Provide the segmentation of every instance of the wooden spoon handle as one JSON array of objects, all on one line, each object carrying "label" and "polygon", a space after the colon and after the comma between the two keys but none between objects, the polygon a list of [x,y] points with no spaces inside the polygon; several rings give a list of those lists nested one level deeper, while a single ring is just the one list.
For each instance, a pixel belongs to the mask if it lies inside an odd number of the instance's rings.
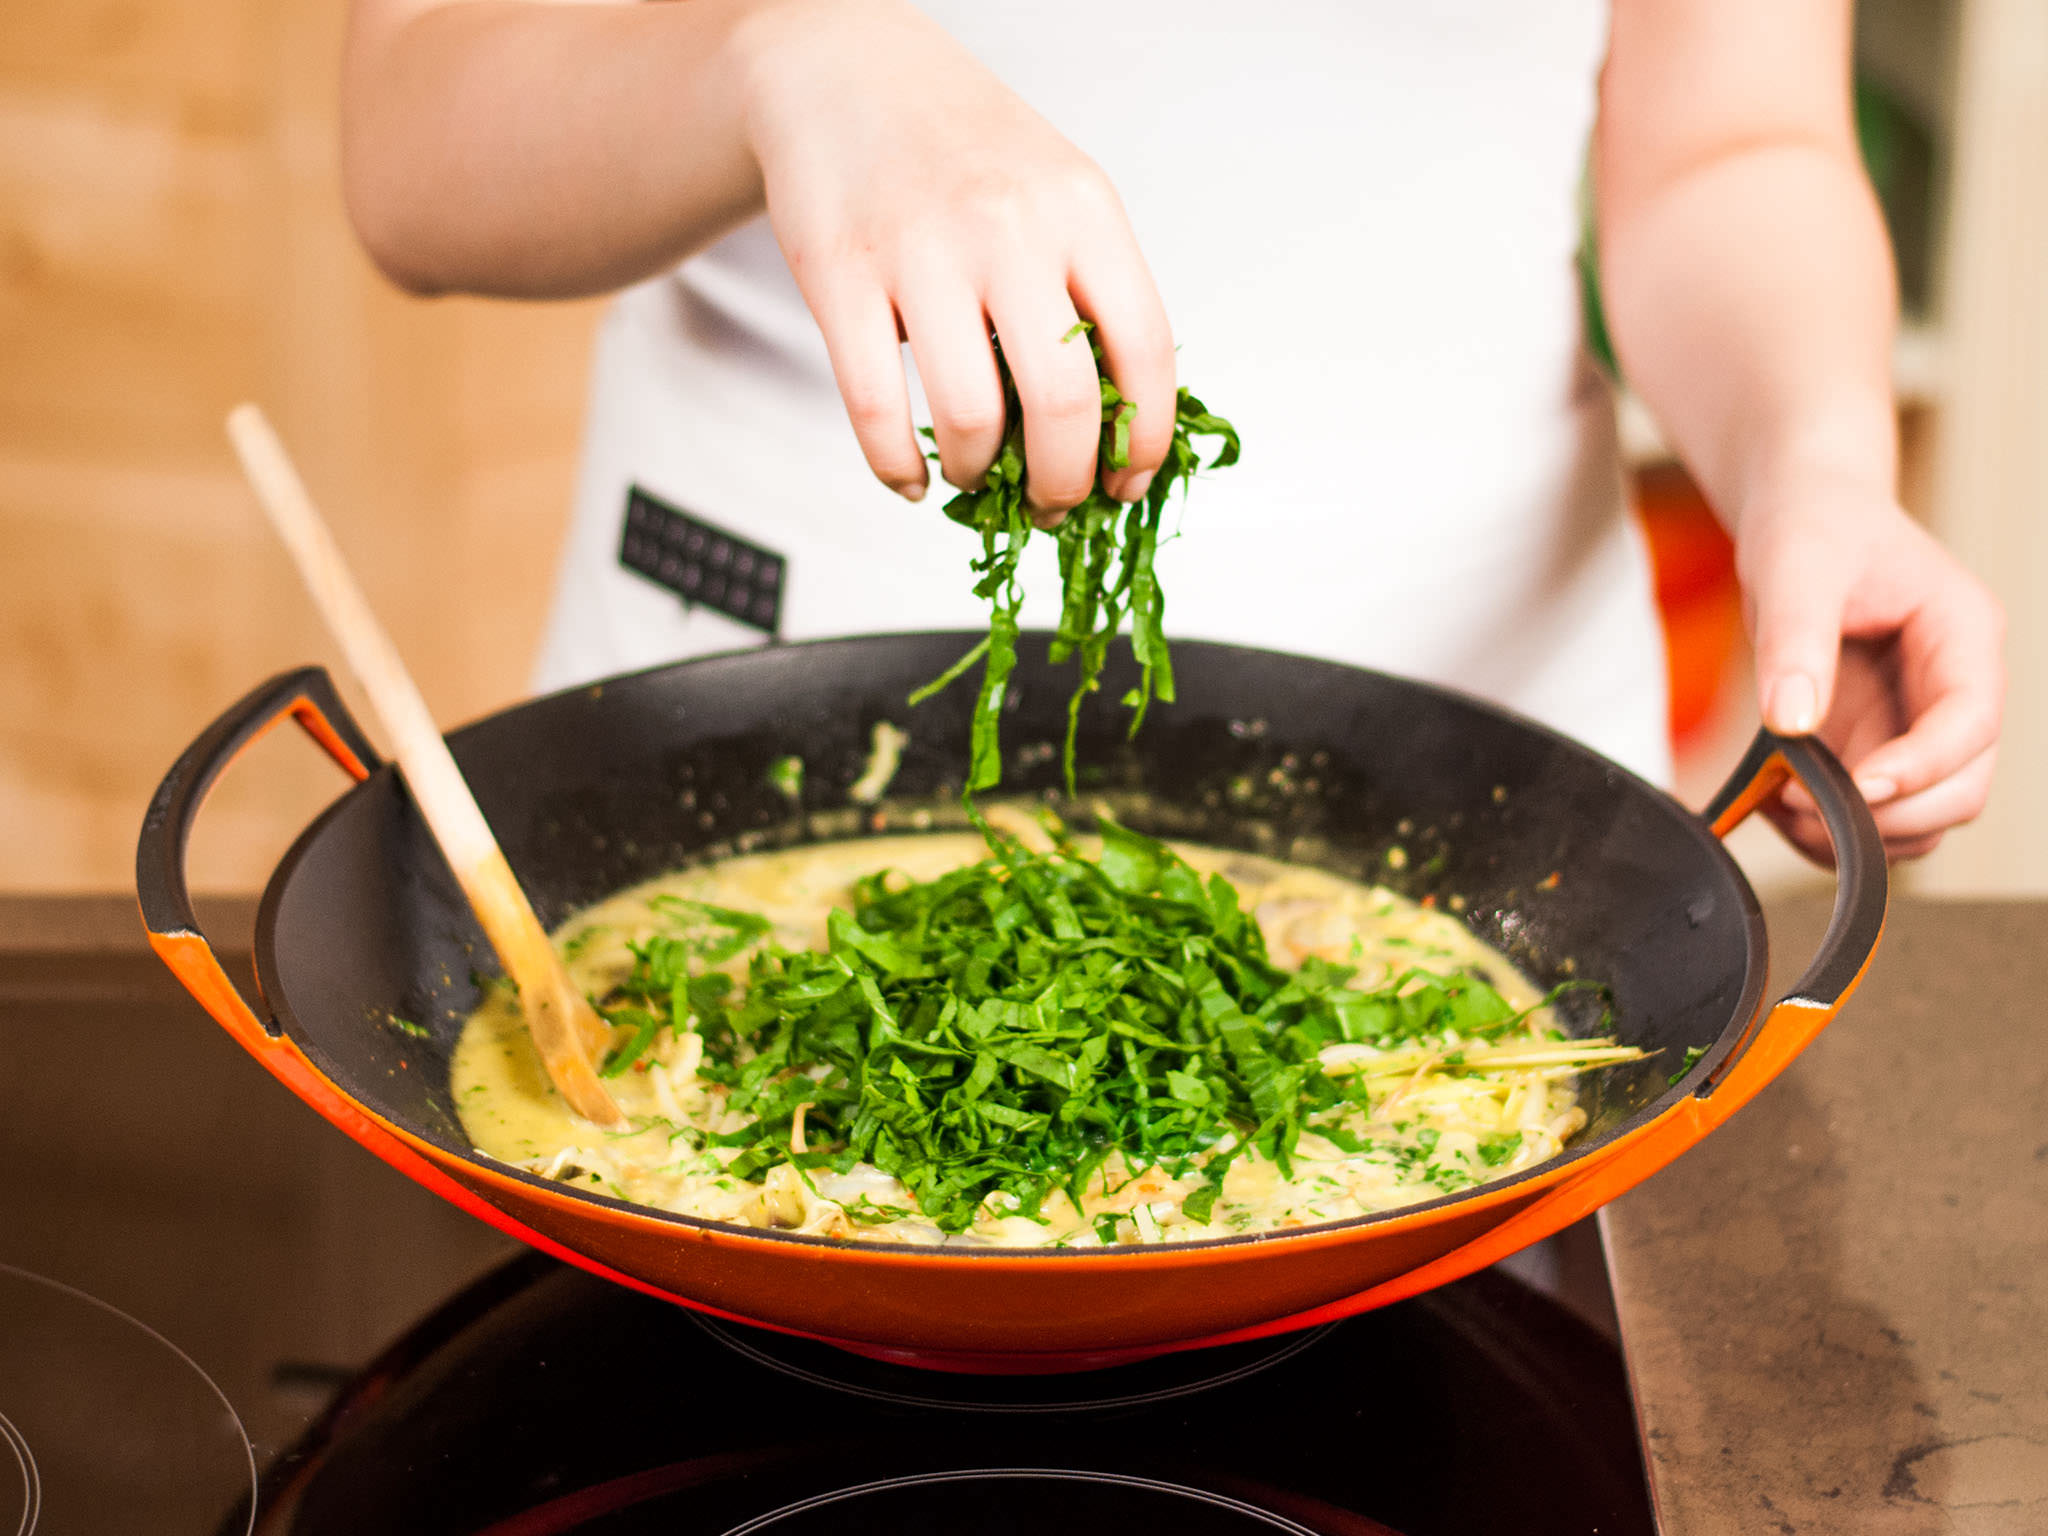
[{"label": "wooden spoon handle", "polygon": [[243,403],[228,415],[227,430],[247,477],[380,721],[411,794],[507,972],[517,987],[530,1033],[551,1080],[577,1112],[602,1126],[623,1126],[625,1118],[598,1077],[590,1054],[602,1028],[588,1002],[574,986],[498,846],[400,656],[371,609],[273,429],[257,406]]}]

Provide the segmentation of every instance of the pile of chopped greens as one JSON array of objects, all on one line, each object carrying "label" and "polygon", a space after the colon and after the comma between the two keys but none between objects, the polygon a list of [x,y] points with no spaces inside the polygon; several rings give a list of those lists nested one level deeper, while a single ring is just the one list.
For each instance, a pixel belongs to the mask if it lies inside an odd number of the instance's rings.
[{"label": "pile of chopped greens", "polygon": [[[765,921],[744,912],[666,897],[670,931],[636,946],[633,974],[601,1007],[624,1034],[605,1067],[615,1073],[639,1058],[664,1025],[694,1020],[705,1046],[698,1076],[728,1089],[727,1106],[752,1118],[712,1143],[742,1149],[728,1171],[754,1180],[779,1163],[844,1172],[864,1161],[901,1180],[926,1218],[948,1233],[967,1229],[991,1194],[1028,1218],[1058,1189],[1076,1201],[1113,1152],[1131,1177],[1158,1166],[1177,1179],[1199,1166],[1205,1181],[1182,1205],[1190,1219],[1208,1221],[1230,1161],[1249,1146],[1287,1168],[1300,1134],[1313,1129],[1350,1152],[1366,1147],[1338,1122],[1367,1100],[1364,1082],[1325,1074],[1317,1052],[1338,1040],[1390,1047],[1455,1030],[1466,1041],[1495,1041],[1524,1019],[1481,977],[1412,971],[1376,992],[1352,988],[1353,968],[1313,959],[1291,973],[1269,960],[1258,925],[1220,875],[1205,880],[1161,843],[1106,822],[1100,858],[1086,858],[1069,840],[1042,854],[989,827],[991,858],[926,882],[900,883],[883,871],[858,882],[853,910],[833,911],[825,950],[790,952],[765,942]],[[719,968],[754,946],[743,988]],[[798,1109],[803,1108],[803,1151],[790,1146]],[[909,1214],[876,1207],[869,1220]]]},{"label": "pile of chopped greens", "polygon": [[[759,915],[667,895],[655,900],[666,929],[633,947],[633,971],[598,1007],[615,1031],[602,1071],[614,1076],[641,1062],[665,1028],[696,1029],[704,1048],[695,1070],[746,1123],[707,1139],[735,1154],[726,1171],[756,1182],[777,1165],[845,1172],[864,1162],[899,1180],[939,1230],[961,1233],[987,1208],[1039,1219],[1046,1200],[1062,1190],[1079,1206],[1097,1178],[1201,1174],[1181,1208],[1192,1221],[1209,1221],[1231,1161],[1251,1148],[1289,1175],[1300,1136],[1314,1131],[1349,1153],[1371,1150],[1345,1123],[1371,1103],[1367,1076],[1323,1066],[1318,1053],[1341,1041],[1387,1050],[1456,1034],[1463,1043],[1496,1043],[1525,1020],[1483,976],[1411,970],[1372,992],[1353,987],[1355,968],[1312,958],[1292,972],[1269,960],[1260,928],[1221,875],[1205,880],[1163,844],[1104,819],[1101,855],[1089,858],[1055,825],[1053,850],[1038,853],[975,812],[974,796],[1000,782],[999,722],[1019,640],[1019,561],[1034,529],[1025,505],[1023,430],[1016,386],[997,352],[1010,428],[982,487],[953,497],[946,514],[982,535],[975,592],[991,606],[990,635],[911,699],[916,704],[983,662],[964,796],[991,856],[927,882],[879,872],[856,883],[852,909],[831,912],[825,949],[786,951]],[[1182,389],[1168,455],[1140,501],[1124,506],[1097,489],[1056,530],[1064,603],[1051,659],[1077,662],[1062,765],[1072,795],[1079,713],[1126,621],[1141,677],[1124,699],[1135,734],[1151,699],[1175,697],[1155,563],[1166,500],[1201,468],[1194,437],[1222,440],[1209,468],[1237,460],[1236,431]],[[1102,461],[1125,467],[1134,406],[1102,375]],[[802,767],[791,758],[770,771],[778,790],[796,799]],[[1485,1164],[1504,1162],[1521,1139],[1510,1133],[1479,1146]],[[847,1213],[880,1222],[912,1213],[861,1201]],[[1112,1242],[1116,1217],[1102,1216],[1097,1229]]]},{"label": "pile of chopped greens", "polygon": [[[1222,440],[1208,468],[1227,467],[1239,458],[1236,430],[1182,387],[1178,393],[1173,434],[1165,459],[1140,501],[1124,505],[1096,486],[1051,535],[1057,542],[1063,593],[1061,619],[1049,654],[1055,663],[1075,659],[1079,678],[1070,700],[1062,762],[1068,794],[1075,793],[1075,748],[1081,704],[1095,690],[1112,641],[1127,618],[1140,680],[1124,697],[1135,735],[1152,697],[1174,701],[1173,672],[1163,628],[1164,599],[1154,567],[1168,495],[1203,467],[1191,440],[1198,435]],[[944,509],[948,518],[980,533],[983,554],[973,562],[976,595],[991,604],[990,635],[911,698],[913,704],[941,691],[982,660],[982,679],[971,728],[966,796],[994,787],[1001,776],[999,722],[1008,682],[1015,665],[1023,591],[1017,577],[1020,558],[1034,530],[1025,502],[1025,465],[1022,411],[1011,371],[997,348],[1008,430],[982,487],[953,496]],[[1101,461],[1114,469],[1128,465],[1130,425],[1136,408],[1100,370],[1102,349],[1083,320],[1063,340],[1085,335],[1097,362],[1101,401]]]}]

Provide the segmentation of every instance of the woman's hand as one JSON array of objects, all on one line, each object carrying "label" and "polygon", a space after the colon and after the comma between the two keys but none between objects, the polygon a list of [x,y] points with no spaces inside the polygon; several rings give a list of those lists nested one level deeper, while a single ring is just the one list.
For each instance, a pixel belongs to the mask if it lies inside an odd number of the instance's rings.
[{"label": "woman's hand", "polygon": [[[1765,723],[1785,735],[1815,732],[1841,756],[1871,806],[1892,858],[1915,857],[1933,848],[1945,830],[1975,818],[1985,803],[1992,775],[2003,693],[2003,614],[1995,597],[1898,507],[1886,490],[1848,476],[1814,473],[1785,480],[1752,497],[1739,518],[1737,560],[1756,648],[1759,694]],[[1810,858],[1829,860],[1830,842],[1810,796],[1791,785],[1769,810],[1774,820]]]},{"label": "woman's hand", "polygon": [[603,292],[667,269],[767,207],[781,246],[822,329],[858,440],[877,476],[913,500],[927,487],[926,462],[911,424],[900,342],[909,340],[933,415],[942,471],[958,487],[979,485],[1007,427],[989,330],[998,334],[1021,395],[1030,501],[1049,521],[1082,499],[1095,480],[1101,397],[1088,343],[1064,341],[1078,316],[1094,320],[1110,377],[1135,406],[1128,466],[1106,477],[1110,494],[1136,500],[1165,456],[1175,416],[1175,356],[1163,307],[1117,196],[1100,171],[907,0],[694,0],[676,5],[480,4],[467,0],[352,0],[343,96],[344,179],[351,215],[378,264],[407,289],[554,297]]},{"label": "woman's hand", "polygon": [[[1766,722],[1784,734],[1816,732],[1842,756],[1870,801],[1892,857],[1917,856],[1984,806],[2003,697],[2002,616],[1994,598],[1898,507],[1892,487],[1898,446],[1889,370],[1896,301],[1883,221],[1860,159],[1852,114],[1850,0],[1786,7],[1773,0],[1615,0],[1595,147],[1602,268],[1609,323],[1622,366],[1735,536]],[[1830,846],[1809,796],[1793,785],[1772,807],[1773,817],[1807,853],[1824,861]]]},{"label": "woman's hand", "polygon": [[1047,526],[1087,495],[1096,478],[1101,395],[1086,339],[1067,339],[1078,317],[1094,321],[1110,378],[1136,406],[1128,466],[1105,475],[1105,488],[1119,500],[1136,500],[1162,461],[1171,437],[1176,389],[1174,347],[1163,306],[1116,193],[1098,168],[931,21],[900,0],[806,0],[761,8],[738,35],[747,136],[761,169],[772,227],[824,336],[857,439],[876,476],[912,501],[927,489],[926,461],[913,426],[899,342],[908,340],[931,410],[941,471],[955,487],[978,487],[1000,447],[1007,426],[990,332],[993,327],[1021,396],[1029,501]]}]

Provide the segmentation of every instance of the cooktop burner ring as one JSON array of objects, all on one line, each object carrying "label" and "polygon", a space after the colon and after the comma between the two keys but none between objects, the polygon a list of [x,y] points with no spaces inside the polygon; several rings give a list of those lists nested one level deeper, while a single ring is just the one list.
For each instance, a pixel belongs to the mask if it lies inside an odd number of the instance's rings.
[{"label": "cooktop burner ring", "polygon": [[[776,1348],[822,1351],[851,1373],[865,1369],[906,1371],[821,1345],[765,1333],[754,1339],[714,1318],[692,1312],[691,1319],[716,1340],[753,1363],[814,1386],[895,1406],[958,1412],[997,1414],[1044,1414],[1115,1411],[1144,1407],[1238,1382],[1292,1359],[1324,1338],[1335,1324],[1248,1345],[1228,1346],[1221,1354],[1253,1350],[1253,1356],[1225,1369],[1145,1389],[1105,1395],[1078,1394],[1047,1401],[1015,1401],[893,1390],[783,1358]],[[1126,1366],[1053,1378],[1039,1376],[985,1377],[932,1373],[933,1384],[999,1383],[1016,1388],[1055,1379],[1080,1383],[1107,1379],[1133,1370],[1184,1369],[1199,1363],[1207,1351],[1188,1351]]]},{"label": "cooktop burner ring", "polygon": [[[0,1262],[0,1313],[17,1326],[0,1334],[0,1437],[11,1456],[0,1454],[0,1533],[7,1532],[9,1511],[18,1509],[13,1536],[33,1536],[47,1516],[66,1529],[135,1528],[104,1522],[148,1509],[157,1529],[225,1532],[253,1529],[257,1484],[254,1451],[234,1406],[214,1379],[186,1352],[148,1324],[90,1292],[13,1265]],[[10,1461],[20,1476],[17,1484],[4,1475]]]},{"label": "cooktop burner ring", "polygon": [[33,1452],[26,1439],[4,1413],[0,1413],[0,1437],[13,1454],[21,1479],[21,1515],[16,1536],[30,1536],[39,1519],[41,1499],[40,1475]]},{"label": "cooktop burner ring", "polygon": [[1319,1536],[1315,1531],[1279,1514],[1208,1490],[1120,1473],[1080,1469],[993,1467],[948,1470],[895,1477],[829,1490],[764,1513],[726,1531],[723,1536],[752,1536],[840,1503],[950,1485],[986,1484],[993,1481],[1086,1483],[1144,1497],[1156,1508],[1170,1504],[1207,1506],[1207,1511],[1235,1517],[1233,1528],[1272,1531],[1291,1536]]}]

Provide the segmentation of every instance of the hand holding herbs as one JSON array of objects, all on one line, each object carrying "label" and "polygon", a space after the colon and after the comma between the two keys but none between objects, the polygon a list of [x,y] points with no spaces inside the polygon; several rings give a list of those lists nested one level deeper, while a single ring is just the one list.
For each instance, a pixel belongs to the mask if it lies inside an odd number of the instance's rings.
[{"label": "hand holding herbs", "polygon": [[[1193,438],[1221,440],[1208,469],[1227,467],[1239,458],[1236,430],[1182,387],[1178,393],[1173,433],[1163,462],[1140,499],[1125,506],[1097,487],[1056,528],[1063,608],[1050,656],[1056,663],[1074,658],[1078,676],[1070,701],[1062,761],[1067,792],[1074,795],[1079,714],[1086,697],[1097,689],[1110,644],[1127,620],[1140,679],[1124,698],[1135,735],[1153,696],[1172,703],[1175,685],[1163,626],[1164,600],[1155,567],[1164,507],[1174,488],[1185,486],[1202,466]],[[1027,506],[1025,430],[1016,384],[1001,349],[997,351],[1009,430],[981,488],[962,492],[945,505],[946,516],[981,535],[975,594],[991,604],[990,635],[911,699],[914,704],[944,689],[980,660],[984,665],[971,728],[966,797],[996,786],[1001,777],[1000,715],[1016,657],[1023,592],[1017,569],[1035,526]],[[1106,374],[1098,372],[1101,407],[1101,459],[1115,470],[1127,466],[1135,409]],[[1068,345],[1085,336],[1100,368],[1101,349],[1086,322],[1078,322],[1065,339]]]}]

